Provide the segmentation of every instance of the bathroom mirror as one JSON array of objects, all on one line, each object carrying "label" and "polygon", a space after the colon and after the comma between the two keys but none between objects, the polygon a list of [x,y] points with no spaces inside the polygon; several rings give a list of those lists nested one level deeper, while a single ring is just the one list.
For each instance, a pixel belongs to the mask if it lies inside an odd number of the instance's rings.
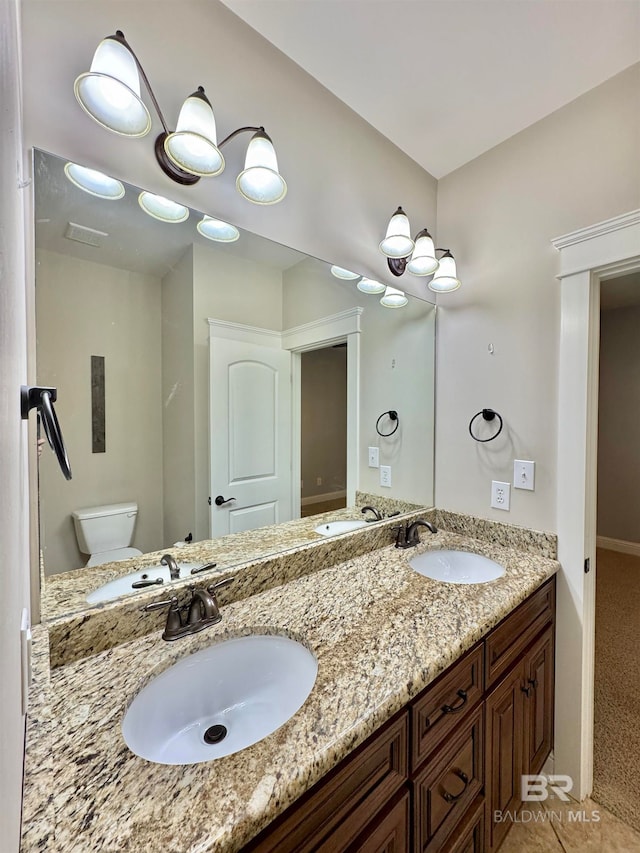
[{"label": "bathroom mirror", "polygon": [[[120,544],[144,553],[177,549],[176,542],[210,540],[216,508],[215,499],[236,497],[211,484],[212,447],[234,404],[237,424],[261,437],[267,432],[269,401],[258,402],[260,391],[226,389],[222,395],[210,386],[210,337],[246,334],[246,328],[283,336],[296,356],[290,435],[292,483],[301,481],[285,514],[258,515],[258,522],[243,521],[239,512],[224,541],[229,565],[276,552],[319,537],[311,524],[292,530],[290,519],[318,515],[318,522],[359,518],[363,502],[378,502],[391,512],[433,504],[433,442],[435,305],[411,296],[407,305],[393,310],[380,305],[380,296],[358,291],[357,283],[332,276],[330,264],[242,230],[231,229],[232,242],[217,242],[200,234],[203,213],[184,209],[184,221],[171,223],[152,218],[140,205],[140,189],[124,183],[122,198],[103,199],[78,188],[63,158],[36,150],[35,155],[36,365],[37,383],[58,388],[57,411],[66,439],[74,479],[63,482],[46,447],[39,462],[41,552],[44,582],[95,587],[114,575],[85,567],[89,555],[81,552],[73,512],[100,505],[135,504],[137,510],[132,541]],[[379,464],[391,467],[391,487],[380,486],[380,468],[369,466],[369,447],[378,449]],[[382,415],[391,410],[399,413],[399,428],[391,437],[381,436],[389,425]],[[91,605],[83,595],[64,595],[69,611]],[[324,329],[325,343],[308,344],[317,328]],[[232,431],[227,442],[240,446],[240,437]],[[238,393],[248,396],[238,410]]]}]

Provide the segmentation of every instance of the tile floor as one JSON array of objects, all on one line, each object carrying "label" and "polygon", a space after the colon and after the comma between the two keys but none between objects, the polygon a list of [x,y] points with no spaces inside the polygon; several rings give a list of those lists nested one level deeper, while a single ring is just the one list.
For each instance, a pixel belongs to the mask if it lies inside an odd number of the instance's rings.
[{"label": "tile floor", "polygon": [[544,810],[531,803],[531,808],[520,812],[521,823],[514,825],[501,848],[499,853],[640,853],[640,834],[595,802],[589,799],[581,803],[563,803],[557,800],[550,800]]}]

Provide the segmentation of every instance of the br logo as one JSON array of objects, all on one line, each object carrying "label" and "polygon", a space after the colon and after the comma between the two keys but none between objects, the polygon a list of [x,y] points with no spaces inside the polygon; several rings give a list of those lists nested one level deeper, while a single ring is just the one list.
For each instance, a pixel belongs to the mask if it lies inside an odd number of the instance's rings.
[{"label": "br logo", "polygon": [[567,775],[522,775],[521,780],[522,800],[525,802],[539,802],[547,800],[549,796],[554,795],[559,799],[565,802],[571,801],[568,792],[573,788],[573,781],[571,777]]}]

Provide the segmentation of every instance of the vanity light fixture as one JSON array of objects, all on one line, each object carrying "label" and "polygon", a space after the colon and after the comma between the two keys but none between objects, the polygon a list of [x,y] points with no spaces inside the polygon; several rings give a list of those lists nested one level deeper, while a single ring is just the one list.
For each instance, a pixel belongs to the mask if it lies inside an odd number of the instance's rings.
[{"label": "vanity light fixture", "polygon": [[[397,208],[390,220],[385,237],[380,244],[380,249],[387,257],[387,263],[390,270],[397,277],[403,275],[406,270],[417,276],[433,275],[433,279],[427,284],[430,289],[437,292],[449,292],[457,289],[462,284],[456,276],[455,259],[449,249],[435,248],[432,237],[426,227],[416,234],[415,240],[411,239],[409,221],[401,206]],[[437,252],[443,252],[442,256],[438,260]]]},{"label": "vanity light fixture", "polygon": [[139,194],[138,201],[141,208],[149,215],[158,220],[169,223],[177,223],[184,222],[189,216],[189,210],[187,207],[172,201],[164,197],[145,191]]},{"label": "vanity light fixture", "polygon": [[357,285],[357,289],[367,294],[376,294],[383,293],[386,289],[385,285],[381,283],[365,277],[362,277]]},{"label": "vanity light fixture", "polygon": [[155,139],[155,153],[158,164],[169,178],[183,185],[193,185],[202,177],[216,176],[224,170],[225,162],[220,149],[239,134],[249,132],[253,134],[247,149],[245,167],[237,178],[236,185],[243,197],[254,203],[264,205],[277,203],[286,196],[287,186],[279,172],[274,147],[263,127],[239,127],[218,144],[215,119],[211,105],[202,86],[187,97],[180,111],[175,132],[170,130],[139,60],[119,29],[100,43],[95,53],[90,70],[77,78],[74,85],[75,96],[86,113],[104,128],[123,136],[142,137],[151,130],[151,116],[140,95],[140,77],[144,83],[164,131]]},{"label": "vanity light fixture", "polygon": [[343,280],[355,280],[361,278],[360,274],[353,272],[335,265],[333,265],[330,270],[332,275],[337,278]]},{"label": "vanity light fixture", "polygon": [[109,200],[119,200],[124,196],[125,192],[124,186],[120,181],[98,171],[68,161],[64,167],[65,174],[72,184],[93,196]]},{"label": "vanity light fixture", "polygon": [[239,231],[235,226],[207,215],[204,215],[202,220],[197,223],[197,231],[204,237],[213,241],[230,243],[238,240],[240,235]]},{"label": "vanity light fixture", "polygon": [[380,300],[380,304],[388,308],[400,308],[406,306],[408,303],[408,299],[405,293],[398,289],[388,286],[387,285],[384,295]]}]

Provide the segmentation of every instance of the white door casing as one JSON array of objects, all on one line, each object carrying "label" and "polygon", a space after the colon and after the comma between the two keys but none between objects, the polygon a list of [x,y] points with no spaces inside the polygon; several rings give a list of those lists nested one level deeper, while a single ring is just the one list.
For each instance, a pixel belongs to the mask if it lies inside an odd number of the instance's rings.
[{"label": "white door casing", "polygon": [[[594,679],[597,428],[600,282],[640,268],[640,209],[552,240],[560,255],[561,317],[559,369],[557,495],[558,558],[563,567],[558,580],[556,663],[555,772],[572,776],[574,798],[581,800],[591,793],[593,778],[593,727]],[[590,561],[591,572],[585,573],[585,559]]]},{"label": "white door casing", "polygon": [[[222,321],[210,320],[210,448],[211,470],[210,479],[211,497],[210,520],[211,536],[216,537],[283,522],[291,519],[291,354],[282,347],[280,333]],[[233,500],[218,506],[214,499],[219,496]]]}]

